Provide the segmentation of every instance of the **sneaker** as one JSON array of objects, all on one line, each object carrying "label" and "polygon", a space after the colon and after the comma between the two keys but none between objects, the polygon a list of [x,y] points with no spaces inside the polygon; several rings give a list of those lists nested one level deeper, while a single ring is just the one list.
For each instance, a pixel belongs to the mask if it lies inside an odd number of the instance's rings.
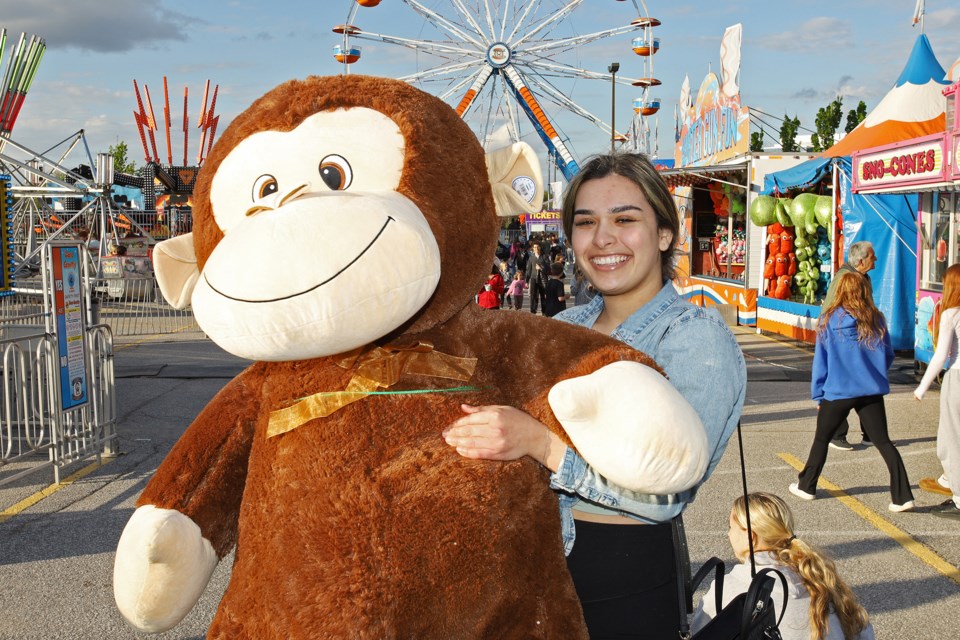
[{"label": "sneaker", "polygon": [[943,475],[940,479],[936,479],[929,477],[921,478],[919,482],[919,487],[923,490],[934,493],[951,496],[954,494],[948,486],[944,486],[943,482]]},{"label": "sneaker", "polygon": [[796,496],[804,500],[814,500],[816,497],[815,493],[809,493],[800,489],[797,483],[792,483],[789,487],[789,491]]},{"label": "sneaker", "polygon": [[855,448],[848,442],[844,439],[837,439],[835,440],[831,440],[829,444],[830,448],[846,451],[851,451]]},{"label": "sneaker", "polygon": [[871,440],[864,434],[860,444],[865,447],[873,446],[873,444]]},{"label": "sneaker", "polygon": [[912,500],[910,500],[900,505],[892,503],[888,504],[888,510],[892,512],[905,512],[914,510],[915,506],[915,502]]},{"label": "sneaker", "polygon": [[932,515],[946,518],[960,520],[960,509],[956,505],[953,499],[950,499],[939,505],[930,508],[929,511]]}]

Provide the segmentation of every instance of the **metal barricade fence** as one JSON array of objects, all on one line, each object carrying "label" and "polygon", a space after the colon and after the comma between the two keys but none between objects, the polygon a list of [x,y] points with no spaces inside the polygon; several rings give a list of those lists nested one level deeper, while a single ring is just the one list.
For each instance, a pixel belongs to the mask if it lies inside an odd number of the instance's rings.
[{"label": "metal barricade fence", "polygon": [[173,308],[163,298],[153,276],[97,279],[92,284],[95,322],[108,324],[114,337],[144,336],[174,334],[195,337],[203,337],[203,333],[195,321],[191,309],[179,310]]},{"label": "metal barricade fence", "polygon": [[41,329],[36,331],[25,325],[8,325],[3,327],[6,337],[0,341],[0,356],[2,360],[2,395],[0,407],[0,486],[10,485],[29,475],[51,467],[55,483],[60,483],[60,470],[69,463],[96,456],[117,454],[116,417],[117,413],[113,364],[113,344],[109,327],[101,325],[91,327],[86,331],[88,383],[88,403],[69,411],[59,411],[56,389],[60,367],[55,338]]},{"label": "metal barricade fence", "polygon": [[49,379],[34,363],[49,362],[48,353],[52,346],[52,337],[44,333],[31,334],[25,334],[0,341],[0,352],[2,356],[3,386],[2,405],[0,409],[0,485],[9,484],[28,474],[53,465],[53,447],[50,422],[53,405],[49,396]]},{"label": "metal barricade fence", "polygon": [[89,322],[84,337],[87,356],[88,402],[77,408],[64,411],[58,406],[59,358],[55,336],[48,334],[43,282],[37,277],[18,278],[14,294],[0,297],[0,360],[2,364],[2,394],[0,408],[0,486],[10,485],[27,475],[51,467],[55,482],[60,483],[60,470],[67,464],[94,456],[117,454],[117,411],[113,357],[114,336],[143,337],[170,335],[203,337],[191,310],[176,310],[165,302],[153,276],[126,276],[111,278],[92,278],[86,283],[90,308],[84,313]]}]

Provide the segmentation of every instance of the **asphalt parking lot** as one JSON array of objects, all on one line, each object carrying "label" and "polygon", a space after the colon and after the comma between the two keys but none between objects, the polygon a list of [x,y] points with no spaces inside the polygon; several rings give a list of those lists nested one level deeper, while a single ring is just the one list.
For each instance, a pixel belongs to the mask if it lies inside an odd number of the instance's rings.
[{"label": "asphalt parking lot", "polygon": [[[734,330],[748,360],[748,397],[742,421],[748,486],[784,495],[796,514],[799,535],[827,550],[870,613],[879,639],[955,638],[954,615],[960,608],[960,521],[944,520],[923,512],[943,499],[915,487],[920,478],[941,473],[935,452],[939,390],[935,387],[921,404],[913,399],[912,361],[899,358],[891,371],[892,390],[886,401],[891,434],[903,456],[918,503],[917,512],[893,514],[885,509],[889,499],[887,470],[875,449],[859,447],[852,451],[830,450],[816,502],[802,502],[786,492],[812,441],[816,410],[809,398],[810,348],[761,336],[743,327]],[[88,461],[63,470],[64,484],[51,487],[52,473],[33,474],[0,490],[0,640],[140,638],[118,615],[112,599],[113,554],[122,528],[131,515],[136,497],[184,428],[219,389],[246,365],[205,340],[119,344],[115,357],[122,455],[97,465]],[[736,436],[717,470],[685,517],[694,566],[714,555],[733,562],[726,538],[729,507],[742,488]],[[229,577],[230,557],[220,564],[200,603],[174,631],[149,637],[168,639],[202,638]],[[856,419],[852,417],[851,442],[859,441]]]}]

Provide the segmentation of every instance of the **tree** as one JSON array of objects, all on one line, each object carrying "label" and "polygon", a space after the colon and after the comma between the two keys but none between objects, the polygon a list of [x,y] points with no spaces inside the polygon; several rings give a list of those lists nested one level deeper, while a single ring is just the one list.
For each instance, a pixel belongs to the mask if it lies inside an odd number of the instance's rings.
[{"label": "tree", "polygon": [[113,156],[114,171],[117,172],[132,174],[135,170],[135,166],[132,159],[128,160],[128,146],[123,140],[114,145],[109,147],[108,152]]},{"label": "tree", "polygon": [[843,117],[842,106],[842,96],[838,95],[832,102],[825,107],[819,109],[815,120],[816,132],[811,135],[812,150],[817,152],[823,151],[833,146],[835,139],[835,135]]},{"label": "tree", "polygon": [[750,152],[763,152],[764,132],[762,129],[759,131],[751,134],[750,145]]},{"label": "tree", "polygon": [[855,110],[851,109],[848,113],[845,128],[845,133],[849,133],[861,123],[866,117],[867,113],[866,104],[861,100]]},{"label": "tree", "polygon": [[802,151],[796,140],[797,133],[800,125],[800,120],[796,116],[792,119],[785,114],[780,130],[780,135],[781,147],[784,152],[793,152]]}]

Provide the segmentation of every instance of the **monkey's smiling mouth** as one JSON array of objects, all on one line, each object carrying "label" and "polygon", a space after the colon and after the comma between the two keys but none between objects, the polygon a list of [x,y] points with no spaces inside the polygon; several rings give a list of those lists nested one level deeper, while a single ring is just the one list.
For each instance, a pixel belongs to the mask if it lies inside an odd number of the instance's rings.
[{"label": "monkey's smiling mouth", "polygon": [[291,294],[269,299],[257,299],[259,300],[240,298],[229,295],[216,288],[210,281],[205,274],[203,274],[204,280],[210,288],[212,290],[224,298],[245,303],[270,303],[294,298],[311,292],[327,284],[335,279],[359,260],[378,240],[391,222],[395,222],[394,218],[388,215],[383,225],[366,247],[361,251],[348,263],[328,278],[304,290]]}]

